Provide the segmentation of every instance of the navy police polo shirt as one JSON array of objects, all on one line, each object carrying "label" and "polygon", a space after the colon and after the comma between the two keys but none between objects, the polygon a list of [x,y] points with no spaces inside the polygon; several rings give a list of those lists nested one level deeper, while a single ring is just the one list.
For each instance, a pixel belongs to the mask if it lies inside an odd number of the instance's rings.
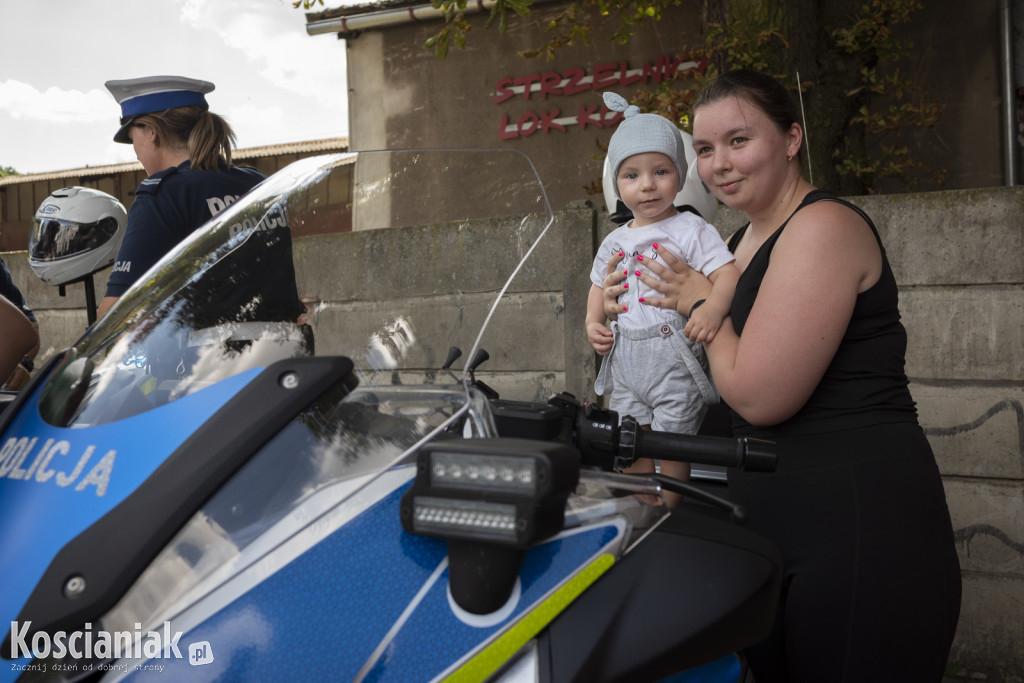
[{"label": "navy police polo shirt", "polygon": [[37,319],[22,293],[14,282],[9,270],[3,260],[0,258],[0,295],[7,299],[21,310],[31,322],[36,323]]},{"label": "navy police polo shirt", "polygon": [[191,170],[189,160],[176,167],[172,167],[149,176],[139,186],[127,217],[126,232],[107,283],[106,296],[119,297],[144,273],[170,250],[195,230],[266,178],[256,169],[234,166],[219,171],[205,170]]}]

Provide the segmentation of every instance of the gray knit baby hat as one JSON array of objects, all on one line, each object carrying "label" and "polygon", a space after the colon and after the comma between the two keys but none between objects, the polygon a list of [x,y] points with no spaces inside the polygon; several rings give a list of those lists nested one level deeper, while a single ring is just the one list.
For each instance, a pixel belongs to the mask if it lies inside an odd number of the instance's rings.
[{"label": "gray knit baby hat", "polygon": [[678,171],[680,190],[686,178],[687,164],[682,138],[676,127],[666,118],[657,114],[641,114],[637,106],[631,105],[620,95],[606,91],[602,95],[605,104],[609,110],[624,112],[623,119],[610,140],[607,154],[615,196],[621,200],[616,182],[619,167],[628,157],[645,152],[660,152],[669,157],[674,163]]}]

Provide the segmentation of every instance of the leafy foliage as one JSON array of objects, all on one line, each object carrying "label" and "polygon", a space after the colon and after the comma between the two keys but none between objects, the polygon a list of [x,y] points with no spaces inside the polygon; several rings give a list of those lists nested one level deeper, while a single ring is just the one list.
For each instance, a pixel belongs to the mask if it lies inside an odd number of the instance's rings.
[{"label": "leafy foliage", "polygon": [[[621,44],[629,42],[634,28],[648,21],[659,21],[666,7],[679,5],[682,0],[571,0],[563,11],[548,21],[545,27],[551,36],[545,43],[535,48],[519,52],[524,57],[543,57],[549,61],[553,60],[557,49],[566,46],[581,44],[590,45],[591,21],[595,16],[618,20],[618,26],[611,39]],[[471,28],[462,15],[466,0],[433,0],[433,7],[446,9],[446,18],[454,9],[453,20],[447,21],[445,27],[425,42],[425,47],[433,49],[439,58],[444,58],[447,53],[446,47],[451,43],[464,48],[466,35]],[[507,16],[510,11],[521,17],[529,17],[532,0],[497,0],[492,7],[486,26],[490,27],[497,20],[499,32],[504,33],[507,27]]]},{"label": "leafy foliage", "polygon": [[678,73],[675,80],[636,94],[633,101],[644,111],[660,113],[690,131],[689,111],[703,83],[725,70],[743,68],[769,73],[788,86],[814,103],[807,110],[805,125],[808,142],[815,139],[817,146],[809,151],[808,165],[818,171],[819,184],[850,195],[871,194],[884,180],[913,191],[926,182],[942,186],[948,169],[933,169],[915,158],[904,138],[912,132],[933,128],[942,115],[942,105],[898,69],[899,60],[909,54],[914,45],[897,37],[895,27],[909,23],[913,13],[923,8],[921,0],[870,0],[852,8],[846,25],[825,29],[816,50],[841,54],[836,60],[815,60],[811,78],[806,78],[793,51],[784,13],[765,11],[766,3],[732,3],[733,12],[723,24],[708,24],[703,45],[683,48],[681,57],[698,62],[698,69]]},{"label": "leafy foliage", "polygon": [[[700,63],[697,69],[678,73],[673,81],[661,83],[655,91],[639,91],[632,102],[645,110],[660,113],[690,132],[689,110],[705,82],[724,70],[746,67],[770,74],[803,96],[810,95],[818,105],[808,110],[806,125],[807,138],[825,142],[808,162],[826,176],[821,184],[849,194],[872,193],[881,180],[889,179],[906,188],[919,189],[922,178],[941,186],[948,170],[932,170],[916,159],[901,138],[909,131],[934,127],[941,115],[942,107],[895,66],[914,46],[896,37],[895,26],[910,22],[913,13],[923,7],[918,0],[871,0],[853,8],[848,24],[824,31],[828,50],[848,56],[822,68],[811,78],[794,79],[800,66],[793,63],[784,13],[765,10],[768,3],[732,3],[733,12],[726,22],[707,25],[703,46],[683,48],[682,57]],[[839,125],[830,130],[822,124],[827,118],[838,118]],[[851,75],[836,72],[851,63],[858,66]],[[846,81],[855,85],[844,88]]]},{"label": "leafy foliage", "polygon": [[4,177],[12,175],[20,175],[18,171],[12,167],[6,166],[0,166],[0,177]]},{"label": "leafy foliage", "polygon": [[[466,39],[471,27],[464,14],[467,0],[432,0],[432,6],[436,9],[443,9],[445,13],[445,27],[425,42],[424,47],[433,50],[439,59],[444,59],[447,55],[449,46],[453,45],[461,49],[465,48]],[[492,7],[484,28],[491,28],[496,21],[501,34],[506,33],[509,11],[521,17],[529,17],[532,0],[496,0]]]},{"label": "leafy foliage", "polygon": [[736,68],[747,68],[768,73],[786,83],[785,66],[779,58],[789,47],[789,41],[774,22],[762,15],[751,17],[740,15],[725,24],[712,23],[708,25],[704,43],[699,46],[683,46],[679,55],[683,60],[698,64],[694,69],[677,71],[673,78],[663,82],[653,91],[639,90],[632,101],[644,111],[660,113],[688,132],[692,132],[690,113],[697,95],[708,81],[724,71]]},{"label": "leafy foliage", "polygon": [[860,6],[850,27],[836,28],[832,34],[837,46],[850,55],[866,54],[874,56],[874,61],[859,69],[859,84],[845,93],[850,98],[869,92],[868,104],[858,107],[849,120],[850,127],[861,127],[868,138],[874,142],[873,148],[859,146],[848,136],[844,137],[843,144],[835,148],[833,159],[841,175],[856,177],[869,191],[878,179],[893,178],[910,189],[919,189],[921,174],[939,185],[943,184],[947,169],[933,171],[912,158],[909,147],[889,140],[901,138],[903,130],[933,127],[943,113],[941,104],[918,87],[896,67],[887,72],[881,65],[889,65],[910,53],[913,45],[896,37],[892,27],[910,22],[913,13],[923,7],[919,0],[872,0]]}]

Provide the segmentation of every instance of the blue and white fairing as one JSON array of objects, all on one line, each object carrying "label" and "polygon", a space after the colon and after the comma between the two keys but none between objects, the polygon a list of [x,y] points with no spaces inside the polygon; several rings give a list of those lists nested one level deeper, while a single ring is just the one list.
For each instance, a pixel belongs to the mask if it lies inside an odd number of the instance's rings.
[{"label": "blue and white fairing", "polygon": [[115,422],[82,428],[51,425],[40,416],[39,399],[42,389],[38,386],[6,429],[0,459],[0,514],[6,522],[0,530],[0,571],[4,584],[0,604],[5,623],[17,620],[20,610],[60,549],[108,513],[153,474],[154,470],[243,386],[258,372],[252,369],[166,406]]},{"label": "blue and white fairing", "polygon": [[[3,646],[0,680],[71,680],[104,671],[109,678],[240,679],[428,680],[453,675],[482,679],[511,661],[543,626],[664,515],[662,510],[621,494],[645,486],[614,475],[586,476],[570,501],[564,532],[527,552],[513,596],[502,609],[484,617],[463,612],[449,599],[445,542],[402,532],[397,501],[415,474],[410,457],[426,440],[496,436],[488,403],[463,376],[436,383],[439,355],[454,339],[424,340],[408,316],[382,314],[367,330],[360,347],[340,349],[315,326],[320,309],[303,301],[305,264],[297,259],[296,236],[332,232],[340,220],[357,229],[487,221],[514,234],[524,259],[553,220],[543,188],[527,158],[513,151],[434,151],[341,154],[300,161],[277,173],[195,233],[151,269],[70,349],[47,367],[0,421],[0,623],[12,625]],[[467,357],[481,342],[491,307]],[[508,284],[489,295],[496,306]],[[465,202],[463,188],[472,184],[473,202]],[[434,326],[458,331],[462,321]]]}]

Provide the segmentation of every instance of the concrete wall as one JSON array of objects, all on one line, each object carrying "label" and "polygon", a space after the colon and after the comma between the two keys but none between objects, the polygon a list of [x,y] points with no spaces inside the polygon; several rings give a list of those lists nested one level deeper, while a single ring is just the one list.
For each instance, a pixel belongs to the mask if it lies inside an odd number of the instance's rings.
[{"label": "concrete wall", "polygon": [[908,353],[908,370],[924,427],[946,479],[947,494],[957,536],[964,579],[964,595],[960,629],[951,660],[962,663],[967,672],[988,673],[988,680],[1024,681],[1024,399],[1024,197],[1024,190],[1016,188],[1007,190],[978,190],[858,201],[879,220],[901,287],[902,305],[911,343]]},{"label": "concrete wall", "polygon": [[[923,423],[943,473],[964,576],[963,610],[950,664],[963,677],[1005,682],[1024,680],[1024,452],[1024,230],[1024,187],[856,198],[876,221],[901,288],[901,307],[909,336],[908,371]],[[423,343],[422,367],[439,368],[451,343],[468,349],[492,295],[516,260],[519,249],[484,226],[466,227],[431,226],[300,238],[295,245],[300,291],[310,304],[320,354],[353,353],[382,320],[405,314]],[[597,237],[607,228],[606,216],[579,202],[560,212],[548,240],[504,302],[483,345],[492,356],[477,375],[509,398],[544,400],[553,392],[564,389],[591,398],[595,361],[582,329],[591,258]],[[33,277],[22,253],[3,255],[40,317],[43,340],[41,359],[72,342],[85,328],[82,285],[74,285],[65,299]],[[352,253],[375,254],[374,263],[407,263],[409,268],[343,269]],[[725,234],[738,226],[738,216],[723,210],[716,221]]]}]

